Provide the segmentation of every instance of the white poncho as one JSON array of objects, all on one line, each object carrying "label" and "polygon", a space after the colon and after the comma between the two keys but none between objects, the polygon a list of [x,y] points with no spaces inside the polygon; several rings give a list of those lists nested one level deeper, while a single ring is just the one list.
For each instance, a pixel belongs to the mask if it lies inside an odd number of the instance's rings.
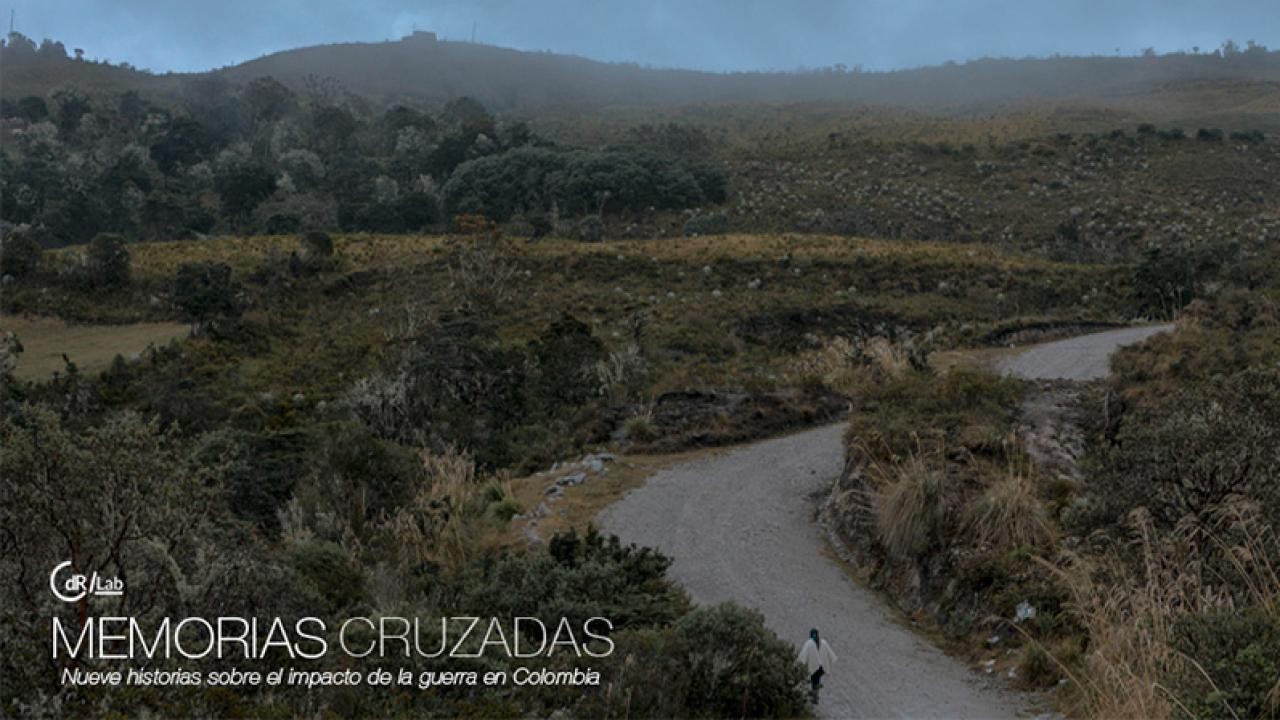
[{"label": "white poncho", "polygon": [[834,664],[836,657],[829,644],[825,639],[821,639],[820,646],[810,637],[799,652],[798,660],[807,667],[809,673],[813,674],[821,667],[829,671]]}]

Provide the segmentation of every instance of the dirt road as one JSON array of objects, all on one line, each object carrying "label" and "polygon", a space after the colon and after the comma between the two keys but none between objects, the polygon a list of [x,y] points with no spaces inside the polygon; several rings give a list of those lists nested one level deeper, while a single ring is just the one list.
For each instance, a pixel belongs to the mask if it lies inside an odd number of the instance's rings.
[{"label": "dirt road", "polygon": [[[601,526],[628,541],[659,548],[674,560],[671,575],[701,604],[731,600],[762,611],[771,629],[798,646],[812,626],[819,628],[840,659],[827,675],[818,714],[832,718],[987,718],[1016,717],[1023,709],[1020,697],[999,689],[903,625],[875,595],[853,582],[828,552],[824,535],[814,522],[814,498],[825,494],[843,463],[842,424],[756,443],[662,471],[600,515]],[[1120,330],[1046,344],[1010,361],[1006,370],[1028,377],[1091,377],[1106,372],[1106,357],[1116,346],[1141,340],[1153,332],[1152,328]]]},{"label": "dirt road", "polygon": [[1104,377],[1109,373],[1108,358],[1115,349],[1121,346],[1140,342],[1155,334],[1169,330],[1174,326],[1167,324],[1121,329],[1085,335],[1035,346],[1001,361],[998,366],[1003,371],[1026,378],[1037,379],[1089,380]]}]

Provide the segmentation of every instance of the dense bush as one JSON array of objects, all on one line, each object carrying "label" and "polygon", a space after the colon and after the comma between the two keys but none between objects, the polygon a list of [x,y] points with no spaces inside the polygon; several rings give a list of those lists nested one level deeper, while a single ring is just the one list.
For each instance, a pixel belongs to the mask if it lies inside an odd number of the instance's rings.
[{"label": "dense bush", "polygon": [[327,233],[319,231],[312,231],[305,234],[302,239],[302,247],[304,255],[306,259],[321,259],[331,257],[334,251],[333,241]]},{"label": "dense bush", "polygon": [[86,280],[91,287],[106,288],[118,288],[126,286],[130,279],[130,254],[125,246],[125,239],[118,234],[100,233],[89,244],[86,255]]},{"label": "dense bush", "polygon": [[900,375],[868,380],[859,384],[853,402],[854,411],[847,434],[857,454],[881,458],[908,455],[916,449],[917,438],[936,436],[949,446],[965,447],[974,451],[998,449],[999,441],[1015,414],[1022,394],[1019,381],[972,369],[954,368],[942,375],[926,371],[910,370]]},{"label": "dense bush", "polygon": [[1191,300],[1203,294],[1204,285],[1221,268],[1231,251],[1229,247],[1204,244],[1171,243],[1166,245],[1153,245],[1146,250],[1140,262],[1136,265],[1130,285],[1137,304],[1141,309],[1167,319],[1172,317]]},{"label": "dense bush", "polygon": [[604,223],[602,219],[599,215],[589,215],[582,218],[576,225],[574,229],[576,234],[577,239],[583,242],[598,242],[602,240],[604,236]]},{"label": "dense bush", "polygon": [[499,155],[493,155],[461,164],[443,187],[443,194],[450,213],[483,215],[495,221],[504,222],[515,214],[536,211],[548,212],[559,199],[559,188],[568,159],[567,153],[545,148],[524,147]]},{"label": "dense bush", "polygon": [[1273,299],[1260,293],[1230,292],[1209,301],[1196,301],[1185,309],[1177,332],[1154,337],[1142,345],[1125,348],[1114,356],[1107,424],[1094,448],[1093,461],[1100,478],[1095,488],[1110,511],[1097,520],[1110,523],[1135,506],[1145,506],[1164,528],[1188,521],[1202,522],[1230,499],[1243,497],[1260,503],[1269,522],[1280,527],[1280,408],[1273,400],[1280,394],[1280,343],[1280,314]]},{"label": "dense bush", "polygon": [[39,241],[29,233],[23,233],[8,231],[0,241],[0,275],[10,275],[16,278],[20,278],[33,272],[38,268],[43,251]]},{"label": "dense bush", "polygon": [[187,317],[201,324],[222,317],[232,317],[238,314],[237,288],[231,279],[231,268],[223,263],[201,262],[180,264],[174,283],[174,299]]},{"label": "dense bush", "polygon": [[407,341],[382,370],[358,382],[346,399],[347,405],[378,437],[438,451],[452,445],[468,448],[484,468],[517,465],[529,460],[524,440],[546,434],[545,427],[559,428],[571,414],[597,401],[592,376],[595,364],[605,357],[604,347],[586,324],[567,316],[550,324],[537,339],[523,347],[501,345],[490,326],[470,315],[447,318],[428,332]]},{"label": "dense bush", "polygon": [[542,617],[561,614],[577,624],[591,617],[609,617],[617,630],[670,625],[688,611],[688,604],[682,593],[664,576],[671,561],[651,549],[622,545],[616,536],[605,537],[590,527],[583,536],[573,531],[549,538],[546,552],[528,556],[508,555],[495,560],[470,563],[444,591],[459,609],[481,609],[501,615]]},{"label": "dense bush", "polygon": [[716,168],[639,149],[613,149],[601,151],[567,151],[533,147],[527,147],[462,163],[444,186],[444,196],[451,213],[480,213],[500,223],[519,213],[559,211],[569,217],[619,211],[641,212],[650,208],[663,209],[683,208],[725,200],[725,175]]},{"label": "dense bush", "polygon": [[1196,386],[1164,397],[1126,416],[1099,460],[1104,469],[1098,480],[1117,520],[1134,507],[1145,506],[1156,520],[1166,528],[1188,521],[1207,523],[1209,516],[1233,498],[1244,496],[1262,502],[1268,521],[1280,528],[1280,405],[1274,401],[1280,396],[1280,371],[1273,369],[1248,370],[1219,383]]},{"label": "dense bush", "polygon": [[686,647],[681,664],[689,686],[686,710],[690,715],[700,717],[795,717],[808,710],[803,687],[806,672],[796,663],[790,646],[765,627],[763,617],[759,612],[727,604],[697,609],[680,619],[674,627]]},{"label": "dense bush", "polygon": [[1173,647],[1188,659],[1177,680],[1175,693],[1187,717],[1220,717],[1263,718],[1276,713],[1276,700],[1274,696],[1280,677],[1280,618],[1255,610],[1241,613],[1225,611],[1211,615],[1184,615],[1172,628]]},{"label": "dense bush", "polygon": [[688,236],[709,235],[718,235],[726,233],[729,227],[728,218],[724,213],[714,213],[696,215],[687,220],[684,226],[684,234]]}]

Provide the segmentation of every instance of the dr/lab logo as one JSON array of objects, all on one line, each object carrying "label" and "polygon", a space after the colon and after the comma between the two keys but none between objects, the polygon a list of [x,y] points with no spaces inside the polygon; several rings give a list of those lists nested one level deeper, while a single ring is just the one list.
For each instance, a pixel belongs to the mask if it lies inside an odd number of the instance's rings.
[{"label": "dr/lab logo", "polygon": [[102,578],[95,572],[88,576],[77,573],[63,575],[63,570],[71,566],[71,561],[65,561],[54,568],[50,576],[50,589],[56,597],[65,602],[77,602],[88,596],[110,597],[124,595],[124,581],[118,577]]}]

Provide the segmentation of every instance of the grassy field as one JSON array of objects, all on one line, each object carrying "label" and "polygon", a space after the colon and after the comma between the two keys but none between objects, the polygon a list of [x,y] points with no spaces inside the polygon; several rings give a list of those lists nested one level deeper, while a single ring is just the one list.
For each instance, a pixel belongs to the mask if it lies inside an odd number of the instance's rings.
[{"label": "grassy field", "polygon": [[[590,242],[504,239],[485,261],[508,275],[489,314],[504,342],[526,343],[566,314],[586,323],[604,344],[616,350],[633,340],[637,321],[643,322],[643,343],[652,368],[652,394],[693,387],[781,384],[798,353],[832,337],[931,333],[935,350],[990,344],[989,333],[1033,317],[1039,322],[1128,321],[1116,267],[1052,261],[990,245],[875,240],[829,235],[733,235]],[[74,289],[14,294],[11,309],[38,316],[76,309],[66,318],[83,322],[172,321],[179,315],[169,303],[174,275],[181,263],[204,261],[228,264],[247,297],[246,318],[265,327],[269,346],[246,361],[250,383],[282,393],[317,392],[330,397],[347,385],[340,373],[358,372],[405,322],[431,322],[452,311],[463,291],[456,265],[479,241],[473,236],[335,235],[333,269],[313,277],[291,278],[281,268],[299,243],[293,236],[229,237],[196,242],[131,243],[133,291],[82,303]],[[55,266],[80,248],[70,247],[47,254],[45,264]],[[137,352],[153,337],[148,335],[120,350]],[[274,266],[276,280],[262,278]]]},{"label": "grassy field", "polygon": [[23,352],[19,355],[15,375],[18,379],[36,381],[48,379],[56,373],[65,372],[64,354],[81,372],[92,373],[103,370],[119,355],[129,358],[136,356],[151,345],[161,345],[186,336],[191,326],[173,322],[141,323],[122,325],[91,325],[69,324],[59,319],[0,316],[0,334],[14,331],[23,346]]}]

